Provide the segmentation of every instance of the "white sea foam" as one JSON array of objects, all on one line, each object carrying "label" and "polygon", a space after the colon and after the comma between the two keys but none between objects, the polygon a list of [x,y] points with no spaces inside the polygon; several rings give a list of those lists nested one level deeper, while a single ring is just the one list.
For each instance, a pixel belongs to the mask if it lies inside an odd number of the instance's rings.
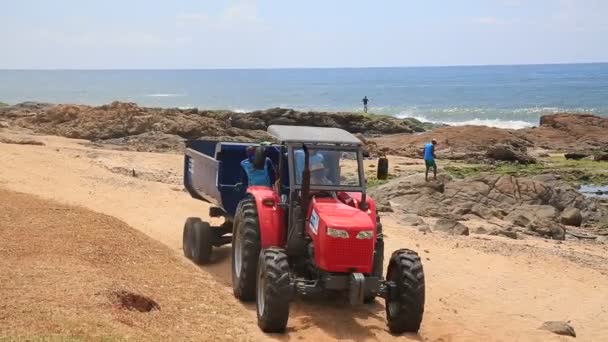
[{"label": "white sea foam", "polygon": [[456,121],[434,121],[430,120],[425,117],[421,116],[409,115],[403,113],[396,116],[402,118],[410,117],[418,120],[422,122],[444,124],[452,126],[463,126],[468,125],[483,126],[507,129],[518,129],[527,128],[535,126],[533,123],[525,121],[519,120],[510,120],[488,119],[483,119],[475,118],[470,120]]},{"label": "white sea foam", "polygon": [[185,94],[167,93],[158,93],[154,94],[150,94],[144,95],[147,97],[181,97],[185,96]]}]

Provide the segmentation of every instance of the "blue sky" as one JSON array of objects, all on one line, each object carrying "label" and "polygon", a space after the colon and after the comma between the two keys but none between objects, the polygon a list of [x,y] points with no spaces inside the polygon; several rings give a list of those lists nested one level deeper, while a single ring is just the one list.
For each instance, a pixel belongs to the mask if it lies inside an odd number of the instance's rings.
[{"label": "blue sky", "polygon": [[114,0],[94,1],[72,0],[4,0],[0,12],[0,69],[29,68],[93,69],[120,68],[238,68],[406,66],[552,63],[569,62],[608,62],[608,0],[432,0],[420,1],[394,0],[378,1],[314,0],[298,1],[276,0],[195,1],[179,0]]}]

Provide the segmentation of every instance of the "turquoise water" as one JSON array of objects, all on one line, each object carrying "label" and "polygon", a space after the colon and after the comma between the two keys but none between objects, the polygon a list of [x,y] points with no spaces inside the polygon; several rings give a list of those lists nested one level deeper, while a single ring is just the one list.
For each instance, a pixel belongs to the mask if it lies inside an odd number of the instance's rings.
[{"label": "turquoise water", "polygon": [[456,124],[475,123],[501,127],[522,127],[538,124],[539,115],[561,111],[575,111],[608,115],[608,64],[571,64],[565,65],[490,66],[454,67],[329,69],[217,70],[124,70],[90,71],[16,71],[0,70],[0,101],[14,103],[30,100],[58,103],[104,104],[115,100],[130,101],[149,106],[172,107],[192,107],[246,111],[279,106],[304,110],[362,111],[360,99],[364,96],[370,98],[370,112],[398,116],[412,116],[428,121]]}]

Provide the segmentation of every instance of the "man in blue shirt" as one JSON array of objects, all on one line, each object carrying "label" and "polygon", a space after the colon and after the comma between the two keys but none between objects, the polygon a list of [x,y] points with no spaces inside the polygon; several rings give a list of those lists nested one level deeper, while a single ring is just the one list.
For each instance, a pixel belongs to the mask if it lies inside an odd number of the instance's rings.
[{"label": "man in blue shirt", "polygon": [[427,143],[424,148],[424,159],[426,168],[425,173],[425,181],[429,182],[428,181],[428,177],[429,169],[433,167],[434,179],[435,180],[436,180],[437,172],[437,166],[435,160],[436,156],[435,155],[435,146],[437,145],[437,141],[434,139],[432,139],[431,143]]},{"label": "man in blue shirt", "polygon": [[260,168],[256,168],[254,164],[256,149],[253,145],[252,146],[247,147],[247,158],[241,162],[242,172],[243,170],[242,179],[242,183],[238,184],[240,188],[242,185],[245,189],[249,186],[266,186],[271,187],[274,181],[275,175],[274,168],[270,159],[271,158],[265,157],[264,165]]}]

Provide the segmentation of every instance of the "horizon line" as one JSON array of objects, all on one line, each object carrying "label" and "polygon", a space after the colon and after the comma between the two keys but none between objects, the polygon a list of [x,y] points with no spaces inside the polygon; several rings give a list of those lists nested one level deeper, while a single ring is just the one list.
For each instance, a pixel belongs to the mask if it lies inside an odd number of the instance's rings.
[{"label": "horizon line", "polygon": [[410,68],[445,68],[468,67],[505,67],[528,66],[588,65],[608,64],[608,61],[602,61],[598,62],[565,62],[543,63],[526,63],[504,64],[465,64],[443,65],[421,65],[399,66],[343,66],[299,67],[224,67],[184,68],[0,68],[0,71],[195,71],[248,70],[314,70],[337,69],[395,69],[399,68],[403,69]]}]

